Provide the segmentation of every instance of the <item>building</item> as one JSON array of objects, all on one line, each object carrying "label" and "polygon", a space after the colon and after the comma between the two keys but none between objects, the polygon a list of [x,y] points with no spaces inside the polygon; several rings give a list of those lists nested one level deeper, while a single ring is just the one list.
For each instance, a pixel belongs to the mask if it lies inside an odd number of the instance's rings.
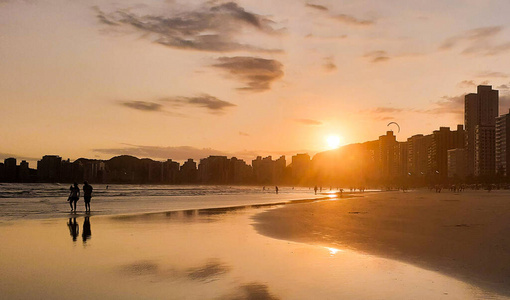
[{"label": "building", "polygon": [[207,184],[227,184],[229,165],[229,159],[225,156],[208,156],[210,157],[201,159],[198,168],[198,178],[199,182]]},{"label": "building", "polygon": [[[483,160],[491,158],[487,154],[475,153],[477,149],[484,151],[490,146],[487,144],[495,144],[495,140],[487,139],[487,137],[494,136],[490,134],[491,130],[489,127],[495,128],[496,117],[498,117],[499,94],[499,90],[493,90],[491,86],[481,85],[477,87],[477,93],[470,93],[465,96],[465,125],[466,137],[465,144],[467,153],[468,173],[476,176],[475,168],[479,174],[488,170],[486,167],[490,162]],[[486,136],[482,137],[476,137],[477,132]],[[480,143],[488,143],[486,144],[476,145],[477,141]],[[477,131],[477,126],[480,126],[480,130]]]},{"label": "building", "polygon": [[509,113],[496,118],[495,141],[495,169],[496,173],[500,176],[509,176],[510,167],[510,149],[507,147],[510,147],[510,110]]},{"label": "building", "polygon": [[13,182],[17,181],[17,162],[16,158],[8,158],[4,160],[5,178],[6,181],[9,182]]},{"label": "building", "polygon": [[53,155],[45,155],[42,159],[38,161],[37,166],[37,175],[39,180],[45,182],[58,182],[60,179],[60,175],[62,160],[61,156]]},{"label": "building", "polygon": [[18,168],[18,180],[22,182],[26,182],[30,180],[30,173],[29,164],[26,160],[22,160]]},{"label": "building", "polygon": [[193,159],[189,159],[181,166],[180,171],[180,182],[183,183],[196,183],[197,181],[197,167],[196,162],[193,161]]},{"label": "building", "polygon": [[298,184],[306,184],[309,180],[309,175],[311,168],[311,161],[310,156],[306,153],[302,154],[297,154],[292,157],[291,170],[291,174],[293,183]]},{"label": "building", "polygon": [[459,148],[457,149],[451,149],[447,151],[448,159],[448,178],[456,178],[462,180],[467,176],[467,153],[465,148]]},{"label": "building", "polygon": [[460,148],[463,148],[465,141],[465,132],[462,125],[458,125],[456,131],[451,131],[449,127],[440,127],[440,129],[433,132],[429,151],[428,172],[434,174],[438,174],[440,178],[444,178],[448,177],[448,150]]},{"label": "building", "polygon": [[410,137],[407,141],[408,145],[407,166],[407,172],[412,176],[420,176],[424,175],[428,173],[429,169],[428,163],[429,159],[428,151],[432,143],[432,135],[425,135],[420,134]]},{"label": "building", "polygon": [[396,137],[393,133],[393,131],[387,131],[386,135],[379,136],[379,152],[378,150],[379,158],[379,174],[381,178],[387,179],[391,179],[399,175],[399,164],[400,160],[399,153],[399,144],[396,140]]},{"label": "building", "polygon": [[483,126],[477,125],[475,131],[475,152],[474,175],[478,177],[489,177],[495,175],[495,168],[496,164],[495,155],[495,126]]},{"label": "building", "polygon": [[162,181],[163,183],[172,184],[178,183],[179,179],[179,175],[180,165],[179,163],[174,161],[171,159],[167,159],[167,161],[162,163]]}]

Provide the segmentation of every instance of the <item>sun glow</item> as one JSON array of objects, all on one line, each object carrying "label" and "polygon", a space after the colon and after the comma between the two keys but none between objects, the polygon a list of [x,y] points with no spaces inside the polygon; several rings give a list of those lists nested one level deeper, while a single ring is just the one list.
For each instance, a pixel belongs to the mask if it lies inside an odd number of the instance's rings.
[{"label": "sun glow", "polygon": [[335,149],[339,147],[341,143],[341,139],[340,136],[336,135],[331,135],[326,138],[326,140],[328,149]]}]

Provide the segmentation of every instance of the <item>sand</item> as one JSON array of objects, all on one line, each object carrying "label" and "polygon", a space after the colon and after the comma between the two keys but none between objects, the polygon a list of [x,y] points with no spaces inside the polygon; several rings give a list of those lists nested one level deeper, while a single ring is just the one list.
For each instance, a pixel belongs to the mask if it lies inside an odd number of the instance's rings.
[{"label": "sand", "polygon": [[259,214],[255,218],[255,226],[259,233],[275,238],[355,250],[361,252],[406,262],[427,269],[441,272],[477,286],[506,295],[510,295],[510,191],[466,191],[459,193],[445,191],[437,193],[426,190],[407,192],[390,192],[368,193],[360,197],[346,198],[339,201],[329,201],[291,205]]}]

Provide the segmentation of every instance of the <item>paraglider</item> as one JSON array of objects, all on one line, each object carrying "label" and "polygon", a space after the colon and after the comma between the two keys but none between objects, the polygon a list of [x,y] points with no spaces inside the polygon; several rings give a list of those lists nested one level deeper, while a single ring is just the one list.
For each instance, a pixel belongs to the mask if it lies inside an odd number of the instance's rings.
[{"label": "paraglider", "polygon": [[400,133],[400,127],[398,123],[394,122],[391,122],[386,125],[389,126],[392,124],[396,125],[398,129],[398,133]]}]

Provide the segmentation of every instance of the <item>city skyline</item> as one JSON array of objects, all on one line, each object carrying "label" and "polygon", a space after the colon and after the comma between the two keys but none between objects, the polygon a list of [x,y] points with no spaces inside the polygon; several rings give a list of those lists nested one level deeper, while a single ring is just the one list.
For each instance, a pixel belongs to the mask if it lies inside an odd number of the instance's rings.
[{"label": "city skyline", "polygon": [[375,1],[285,1],[277,3],[266,1],[250,2],[126,1],[121,4],[106,1],[76,2],[55,0],[42,2],[9,0],[0,2],[0,102],[2,106],[0,113],[0,159],[14,156],[32,163],[44,154],[63,154],[73,160],[83,157],[102,159],[123,154],[160,159],[172,158],[179,161],[211,155],[225,155],[246,159],[261,156],[293,155],[306,152],[311,155],[327,150],[327,137],[339,136],[343,145],[375,140],[386,131],[388,122],[396,121],[403,127],[396,140],[403,140],[416,134],[427,134],[443,126],[453,127],[463,123],[464,94],[473,92],[478,84],[490,84],[500,91],[500,112],[508,112],[510,78],[508,58],[510,47],[509,21],[504,13],[510,4],[504,1],[453,1],[432,6],[408,1],[395,1],[406,5],[389,5]]}]

